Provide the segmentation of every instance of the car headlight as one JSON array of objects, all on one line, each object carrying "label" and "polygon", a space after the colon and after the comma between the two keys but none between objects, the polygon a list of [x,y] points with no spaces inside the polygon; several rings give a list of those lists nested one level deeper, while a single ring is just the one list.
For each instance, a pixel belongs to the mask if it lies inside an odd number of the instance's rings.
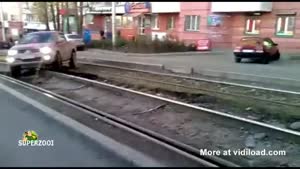
[{"label": "car headlight", "polygon": [[40,47],[40,52],[44,54],[48,54],[51,53],[52,49],[51,51],[51,48],[47,47],[42,47],[41,49]]},{"label": "car headlight", "polygon": [[46,55],[42,57],[44,58],[43,59],[47,61],[51,59],[51,56],[50,55]]},{"label": "car headlight", "polygon": [[13,57],[6,57],[6,61],[9,63],[13,63],[15,60],[15,58]]},{"label": "car headlight", "polygon": [[8,55],[11,56],[15,55],[19,52],[16,50],[8,50]]}]

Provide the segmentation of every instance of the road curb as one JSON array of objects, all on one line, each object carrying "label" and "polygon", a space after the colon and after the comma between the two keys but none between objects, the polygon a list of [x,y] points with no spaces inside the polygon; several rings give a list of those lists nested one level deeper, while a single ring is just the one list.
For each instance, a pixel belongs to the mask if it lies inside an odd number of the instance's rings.
[{"label": "road curb", "polygon": [[80,61],[82,63],[88,63],[92,65],[94,64],[96,66],[98,64],[102,64],[118,66],[131,68],[147,70],[162,70],[164,69],[164,65],[160,64],[149,64],[134,62],[116,61],[112,60],[96,59],[89,59],[83,58],[85,59],[79,58],[78,57],[78,61]]},{"label": "road curb", "polygon": [[169,56],[180,55],[184,56],[195,55],[212,54],[222,54],[226,52],[224,51],[200,51],[192,52],[194,51],[188,52],[179,52],[161,53],[129,53],[113,51],[97,49],[92,49],[91,51],[87,50],[87,52],[90,52],[94,54],[100,53],[105,54],[121,55],[124,56],[138,56],[143,57],[160,56]]}]

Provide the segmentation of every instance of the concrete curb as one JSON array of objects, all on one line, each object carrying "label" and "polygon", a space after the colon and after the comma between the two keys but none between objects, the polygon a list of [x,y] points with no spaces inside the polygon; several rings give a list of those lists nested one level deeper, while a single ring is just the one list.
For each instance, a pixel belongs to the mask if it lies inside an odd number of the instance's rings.
[{"label": "concrete curb", "polygon": [[6,73],[10,71],[10,69],[8,65],[6,64],[8,63],[0,62],[0,72],[5,72]]},{"label": "concrete curb", "polygon": [[111,65],[123,67],[138,69],[147,70],[160,70],[164,69],[164,66],[161,64],[149,64],[134,62],[132,62],[116,61],[110,60],[96,59],[92,59],[78,58],[78,62],[79,61],[82,63],[86,63],[97,66],[97,64]]},{"label": "concrete curb", "polygon": [[236,72],[225,72],[206,69],[196,69],[192,67],[179,67],[160,65],[153,65],[144,63],[140,63],[126,62],[109,60],[91,59],[81,59],[79,60],[83,62],[81,63],[86,63],[93,64],[93,62],[96,67],[97,65],[98,64],[111,65],[123,67],[130,68],[145,70],[160,71],[164,70],[169,71],[174,73],[178,73],[188,75],[197,75],[218,78],[222,78],[230,80],[238,80],[262,83],[284,85],[296,87],[300,87],[300,80],[294,79],[275,77],[261,76],[250,74],[244,74]]},{"label": "concrete curb", "polygon": [[114,55],[131,56],[140,56],[144,57],[159,56],[169,56],[180,55],[185,56],[194,55],[211,54],[222,54],[227,52],[225,51],[204,51],[202,52],[198,51],[192,52],[194,51],[188,52],[179,52],[161,53],[130,53],[120,52],[112,51],[97,49],[90,49],[86,51],[89,52],[96,54],[98,53],[105,54]]}]

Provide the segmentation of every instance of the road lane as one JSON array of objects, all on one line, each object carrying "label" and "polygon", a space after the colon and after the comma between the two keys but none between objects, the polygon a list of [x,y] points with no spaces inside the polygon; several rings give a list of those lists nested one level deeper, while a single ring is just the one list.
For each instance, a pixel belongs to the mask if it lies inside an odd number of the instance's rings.
[{"label": "road lane", "polygon": [[[0,121],[0,166],[46,166],[50,167],[61,166],[79,166],[77,167],[85,166],[90,167],[94,166],[105,167],[124,166],[129,167],[133,165],[131,163],[122,159],[115,154],[109,151],[103,147],[77,132],[69,128],[47,116],[41,111],[30,105],[25,103],[1,89],[0,90],[0,104],[1,108]],[[18,147],[18,140],[22,139],[22,133],[27,130],[35,130],[39,136],[39,139],[44,140],[54,140],[54,147]]]},{"label": "road lane", "polygon": [[271,62],[267,65],[259,63],[254,62],[250,63],[235,63],[233,55],[231,52],[224,52],[224,54],[215,54],[187,55],[179,55],[181,54],[170,56],[135,56],[117,55],[101,53],[101,50],[97,51],[92,49],[85,51],[79,51],[77,55],[79,59],[82,58],[96,58],[108,60],[119,61],[134,62],[138,62],[148,64],[163,64],[167,68],[177,68],[179,69],[184,68],[189,69],[192,67],[196,70],[211,70],[224,72],[235,73],[247,74],[271,77],[284,78],[288,78],[293,79],[300,80],[300,71],[299,67],[300,63],[300,60],[292,60],[282,59],[278,61]]}]

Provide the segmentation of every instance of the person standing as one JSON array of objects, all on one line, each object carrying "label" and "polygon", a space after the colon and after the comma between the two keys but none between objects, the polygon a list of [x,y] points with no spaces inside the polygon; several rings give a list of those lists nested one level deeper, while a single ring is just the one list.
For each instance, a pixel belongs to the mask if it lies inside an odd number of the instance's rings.
[{"label": "person standing", "polygon": [[100,33],[101,40],[105,40],[106,39],[104,35],[105,34],[103,30],[101,30]]},{"label": "person standing", "polygon": [[89,29],[85,28],[83,33],[83,37],[85,45],[89,45],[91,42],[91,31]]}]

